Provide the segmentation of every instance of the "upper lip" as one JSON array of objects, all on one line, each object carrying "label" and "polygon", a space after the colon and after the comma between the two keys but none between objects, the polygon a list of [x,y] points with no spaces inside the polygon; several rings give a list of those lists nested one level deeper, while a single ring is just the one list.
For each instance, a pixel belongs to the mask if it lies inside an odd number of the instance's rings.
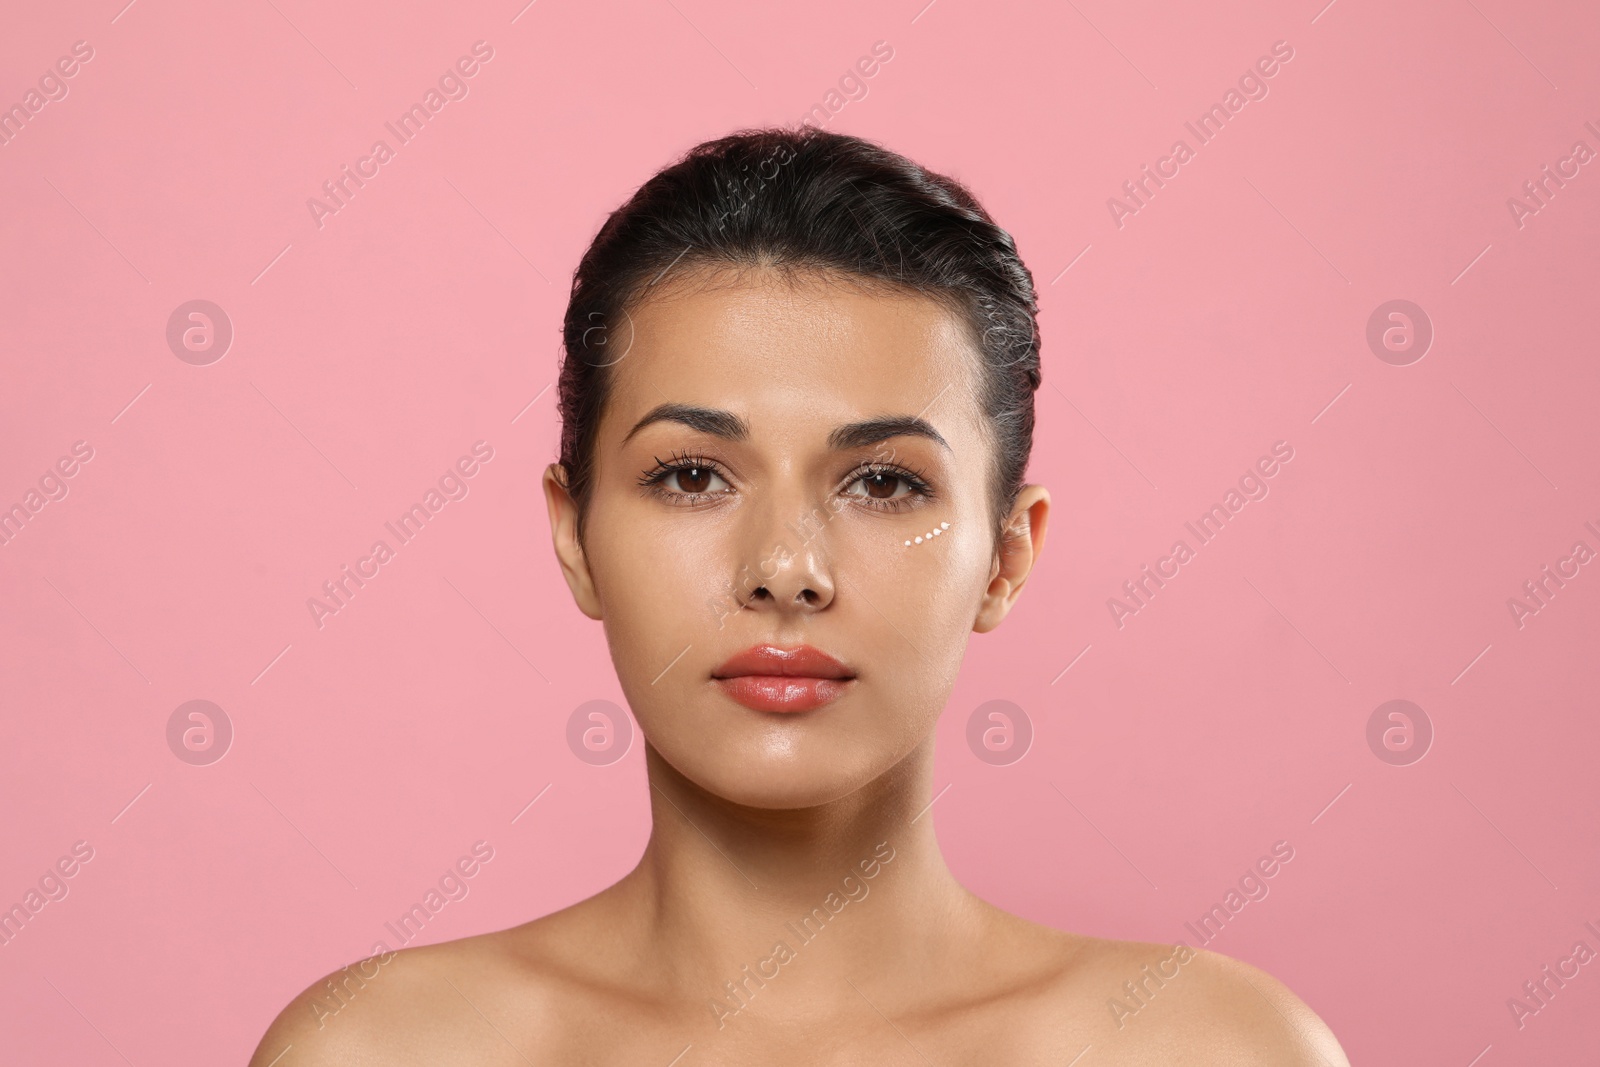
[{"label": "upper lip", "polygon": [[763,644],[749,648],[731,657],[712,672],[712,678],[729,678],[752,675],[844,679],[852,678],[856,675],[835,657],[808,645],[786,648]]}]

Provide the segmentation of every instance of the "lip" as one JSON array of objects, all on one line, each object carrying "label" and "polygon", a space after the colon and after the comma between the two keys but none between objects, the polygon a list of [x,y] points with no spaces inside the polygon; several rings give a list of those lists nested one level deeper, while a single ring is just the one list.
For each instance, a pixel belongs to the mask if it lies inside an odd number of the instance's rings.
[{"label": "lip", "polygon": [[736,654],[713,671],[712,678],[725,693],[740,704],[758,711],[786,713],[807,711],[828,703],[843,695],[855,678],[855,674],[836,658],[814,647],[803,645],[788,649],[770,645],[758,645]]}]

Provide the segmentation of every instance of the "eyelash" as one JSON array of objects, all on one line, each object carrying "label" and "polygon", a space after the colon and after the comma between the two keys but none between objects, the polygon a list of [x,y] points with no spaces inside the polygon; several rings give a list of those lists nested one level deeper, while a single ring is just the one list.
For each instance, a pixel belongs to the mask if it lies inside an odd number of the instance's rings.
[{"label": "eyelash", "polygon": [[[679,506],[693,506],[706,499],[726,493],[688,493],[666,488],[663,483],[678,472],[697,469],[711,472],[728,481],[726,474],[718,464],[703,457],[673,452],[666,462],[655,456],[657,466],[642,475],[638,483],[646,491]],[[860,480],[875,475],[891,475],[904,481],[910,492],[905,496],[892,499],[882,499],[861,495],[850,495],[872,509],[884,511],[901,511],[932,499],[935,493],[924,478],[912,471],[897,465],[867,462],[860,465],[847,476],[846,489]]]}]

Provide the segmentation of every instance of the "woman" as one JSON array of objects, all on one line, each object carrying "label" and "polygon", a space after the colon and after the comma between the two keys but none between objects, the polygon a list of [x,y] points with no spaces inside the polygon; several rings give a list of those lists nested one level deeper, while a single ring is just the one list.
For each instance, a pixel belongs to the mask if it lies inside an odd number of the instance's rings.
[{"label": "woman", "polygon": [[[963,889],[942,862],[929,813],[935,725],[955,682],[969,634],[997,628],[1017,599],[1045,543],[1050,494],[1024,482],[1040,368],[1034,287],[1011,239],[960,185],[866,141],[817,130],[754,130],[701,145],[647,182],[601,229],[578,268],[564,325],[561,458],[543,476],[557,559],[580,611],[602,622],[621,685],[644,738],[654,829],[637,868],[605,892],[515,928],[385,955],[328,976],[287,1006],[259,1045],[254,1064],[418,1063],[437,1064],[936,1064],[1109,1063],[1347,1064],[1334,1036],[1292,993],[1262,972],[1211,952],[1066,934],[1002,912]],[[344,991],[336,1018],[315,1009],[333,989]]]}]

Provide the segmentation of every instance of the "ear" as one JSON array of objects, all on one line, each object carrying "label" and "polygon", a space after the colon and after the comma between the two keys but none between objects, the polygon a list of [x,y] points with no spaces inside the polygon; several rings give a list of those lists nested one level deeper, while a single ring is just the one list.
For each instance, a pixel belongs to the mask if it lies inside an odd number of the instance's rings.
[{"label": "ear", "polygon": [[591,619],[600,620],[602,616],[587,558],[577,537],[577,508],[567,489],[563,469],[558,462],[547,466],[543,478],[543,486],[546,497],[555,552],[564,577],[580,610]]},{"label": "ear", "polygon": [[975,632],[986,633],[997,627],[1012,607],[1044,546],[1050,507],[1050,493],[1041,486],[1024,486],[1009,517],[991,569],[991,578],[982,598],[973,628]]}]

